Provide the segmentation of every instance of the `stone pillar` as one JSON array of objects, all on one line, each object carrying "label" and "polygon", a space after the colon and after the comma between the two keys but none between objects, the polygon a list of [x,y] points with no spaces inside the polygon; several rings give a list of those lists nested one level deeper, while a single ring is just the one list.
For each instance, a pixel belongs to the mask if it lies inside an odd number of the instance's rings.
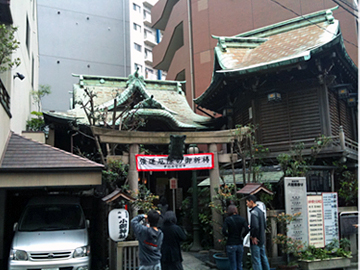
[{"label": "stone pillar", "polygon": [[[129,154],[129,167],[128,178],[130,191],[131,190],[135,192],[138,190],[138,182],[139,174],[137,170],[136,169],[136,162],[135,155],[139,153],[139,148],[138,144],[132,144],[130,145]],[[133,218],[137,213],[137,210],[133,210],[131,214]]]},{"label": "stone pillar", "polygon": [[[213,198],[216,194],[215,188],[219,188],[220,184],[219,164],[218,160],[218,156],[217,145],[215,144],[210,144],[209,147],[209,152],[213,153],[214,155],[214,168],[210,170],[209,175],[210,173],[210,191],[211,201],[213,201]],[[212,209],[213,232],[214,242],[214,248],[217,249],[221,249],[222,247],[218,240],[223,238],[222,234],[221,233],[222,221],[223,223],[222,217],[220,213],[214,209]],[[214,204],[220,204],[220,202],[218,201],[214,201]]]}]

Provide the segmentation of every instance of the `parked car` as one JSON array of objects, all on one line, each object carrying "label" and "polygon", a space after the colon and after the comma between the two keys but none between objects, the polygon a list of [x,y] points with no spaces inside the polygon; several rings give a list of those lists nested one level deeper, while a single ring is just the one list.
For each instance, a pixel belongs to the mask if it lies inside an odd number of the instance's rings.
[{"label": "parked car", "polygon": [[79,198],[67,197],[47,196],[49,197],[39,197],[31,199],[24,210],[20,218],[19,222],[14,224],[14,230],[15,232],[11,247],[9,259],[9,270],[31,269],[44,270],[89,270],[91,261],[90,252],[90,247],[88,231],[89,222],[85,218],[83,210],[80,204]]}]

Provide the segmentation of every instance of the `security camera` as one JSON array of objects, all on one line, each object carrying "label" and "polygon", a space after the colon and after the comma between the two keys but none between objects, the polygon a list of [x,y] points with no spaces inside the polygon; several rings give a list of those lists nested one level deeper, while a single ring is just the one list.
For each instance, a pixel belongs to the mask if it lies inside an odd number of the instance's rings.
[{"label": "security camera", "polygon": [[14,80],[17,76],[20,80],[22,80],[26,77],[24,75],[18,72],[14,75]]}]

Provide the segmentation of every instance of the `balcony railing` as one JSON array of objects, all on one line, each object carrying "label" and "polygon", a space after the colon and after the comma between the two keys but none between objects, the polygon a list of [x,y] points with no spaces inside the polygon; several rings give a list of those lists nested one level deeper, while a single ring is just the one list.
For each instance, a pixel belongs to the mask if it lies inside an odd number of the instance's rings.
[{"label": "balcony railing", "polygon": [[[338,136],[331,136],[331,143],[322,149],[321,154],[333,153],[337,153],[341,154],[346,157],[350,157],[356,159],[358,154],[358,142],[352,140],[348,138],[346,138],[342,127],[340,127],[340,131]],[[285,141],[270,143],[263,144],[263,147],[269,148],[269,152],[268,156],[272,156],[276,157],[280,153],[289,152],[289,149],[293,149],[298,143],[304,143],[303,155],[311,154],[311,149],[314,145],[314,138],[310,139],[306,139],[289,141]]]},{"label": "balcony railing", "polygon": [[143,23],[148,26],[151,26],[151,20],[152,22],[151,18],[151,14],[149,13],[145,13],[143,17]]},{"label": "balcony railing", "polygon": [[10,118],[12,117],[10,110],[10,97],[4,85],[0,78],[0,102],[2,105],[4,109]]},{"label": "balcony railing", "polygon": [[152,53],[147,53],[145,56],[145,63],[148,65],[152,65],[153,59]]},{"label": "balcony railing", "polygon": [[144,43],[149,46],[152,47],[156,46],[157,44],[156,40],[154,35],[148,34],[147,34],[144,39]]}]

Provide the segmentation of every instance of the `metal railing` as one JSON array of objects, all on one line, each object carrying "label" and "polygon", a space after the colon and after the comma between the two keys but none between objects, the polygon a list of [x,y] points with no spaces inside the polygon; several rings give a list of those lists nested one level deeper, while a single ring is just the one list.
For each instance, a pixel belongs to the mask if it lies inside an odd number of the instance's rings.
[{"label": "metal railing", "polygon": [[117,245],[117,270],[130,270],[134,269],[134,270],[139,268],[138,247],[138,241],[126,241],[122,242],[118,242]]}]

